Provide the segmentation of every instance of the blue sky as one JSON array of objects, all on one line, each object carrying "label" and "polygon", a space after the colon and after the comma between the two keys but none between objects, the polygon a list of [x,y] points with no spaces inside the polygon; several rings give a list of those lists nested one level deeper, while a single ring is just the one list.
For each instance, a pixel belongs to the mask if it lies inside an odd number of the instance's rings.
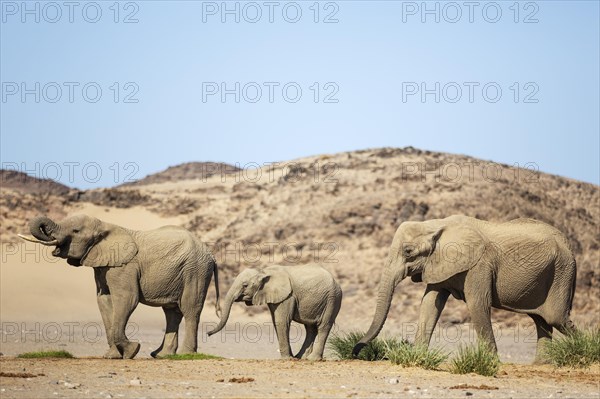
[{"label": "blue sky", "polygon": [[[62,3],[28,2],[24,11],[21,2],[2,1],[1,48],[1,166],[21,170],[40,177],[57,177],[64,183],[83,188],[111,186],[131,175],[137,178],[186,161],[219,161],[242,164],[287,160],[311,155],[385,146],[411,146],[430,150],[464,154],[508,164],[535,164],[543,171],[598,184],[600,179],[599,70],[599,3],[595,1],[476,2],[471,10],[463,3],[427,2],[425,14],[422,2],[371,1],[303,2],[226,2],[231,13],[222,13],[224,2],[172,1],[100,2],[76,2],[71,10]],[[221,98],[222,88],[231,91]]]}]

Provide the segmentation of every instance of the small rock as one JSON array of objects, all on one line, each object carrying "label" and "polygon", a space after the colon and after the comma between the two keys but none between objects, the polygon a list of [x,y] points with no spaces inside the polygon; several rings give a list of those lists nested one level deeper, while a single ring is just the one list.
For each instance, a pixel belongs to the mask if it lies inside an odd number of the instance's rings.
[{"label": "small rock", "polygon": [[112,395],[109,394],[104,397],[107,399],[112,399]]},{"label": "small rock", "polygon": [[468,391],[464,394],[467,396],[472,396],[473,394],[473,393]]},{"label": "small rock", "polygon": [[135,379],[130,380],[130,385],[137,386],[141,385],[142,384],[140,379],[139,378],[135,378]]},{"label": "small rock", "polygon": [[77,383],[64,382],[64,386],[69,389],[74,389],[78,388],[81,384]]},{"label": "small rock", "polygon": [[388,380],[389,384],[398,384],[400,382],[398,378],[392,378]]}]

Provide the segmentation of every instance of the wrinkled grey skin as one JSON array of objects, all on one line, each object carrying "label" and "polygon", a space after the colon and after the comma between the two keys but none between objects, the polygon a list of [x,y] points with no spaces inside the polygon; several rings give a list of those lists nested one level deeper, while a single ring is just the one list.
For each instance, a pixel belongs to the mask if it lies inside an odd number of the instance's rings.
[{"label": "wrinkled grey skin", "polygon": [[221,330],[227,322],[233,302],[245,302],[247,306],[267,304],[270,310],[278,339],[281,357],[286,358],[292,357],[289,336],[291,320],[305,325],[306,331],[306,338],[299,352],[295,357],[310,360],[321,360],[327,338],[336,318],[341,306],[342,292],[340,287],[329,272],[318,265],[310,264],[297,266],[269,266],[259,270],[255,269],[246,269],[236,277],[226,296],[223,314],[217,327],[208,333],[209,337]]},{"label": "wrinkled grey skin", "polygon": [[418,222],[405,222],[400,225],[394,237],[380,282],[375,315],[368,332],[354,348],[354,355],[358,354],[363,346],[376,337],[384,325],[396,285],[409,275],[415,281],[422,281],[427,284],[420,310],[419,325],[415,343],[428,345],[435,326],[450,294],[466,303],[479,338],[488,343],[492,349],[496,350],[490,317],[491,307],[527,314],[535,321],[538,339],[536,360],[541,361],[541,351],[544,341],[551,339],[553,327],[564,333],[570,333],[574,328],[570,314],[575,287],[576,263],[565,236],[556,229],[544,223],[530,219],[518,219],[505,223],[493,223],[465,216],[452,216],[447,218]]},{"label": "wrinkled grey skin", "polygon": [[125,329],[128,320],[138,303],[162,307],[166,317],[166,330],[162,345],[151,354],[155,358],[176,353],[178,345],[178,331],[181,320],[185,317],[185,337],[183,345],[183,353],[192,353],[197,351],[197,333],[200,316],[211,279],[214,273],[217,298],[216,308],[219,315],[219,297],[217,264],[206,246],[185,229],[172,225],[149,231],[134,231],[84,215],[75,215],[57,223],[46,217],[38,217],[30,222],[30,232],[35,238],[19,235],[26,240],[56,247],[52,253],[55,257],[66,258],[70,266],[93,266],[97,290],[97,301],[107,334],[109,349],[104,356],[108,358],[134,358],[141,344],[127,340]]}]

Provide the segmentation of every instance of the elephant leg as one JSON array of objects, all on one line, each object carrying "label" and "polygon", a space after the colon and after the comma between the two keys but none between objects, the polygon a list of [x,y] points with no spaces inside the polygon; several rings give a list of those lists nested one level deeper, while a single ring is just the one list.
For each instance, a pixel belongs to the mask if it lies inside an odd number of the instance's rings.
[{"label": "elephant leg", "polygon": [[196,353],[198,344],[198,329],[200,318],[200,312],[190,312],[184,313],[185,323],[185,333],[183,345],[181,353]]},{"label": "elephant leg", "polygon": [[318,360],[322,360],[327,339],[332,328],[335,322],[336,317],[339,312],[341,303],[341,295],[328,302],[328,303],[322,318],[321,324],[317,325],[317,333],[312,351],[308,354],[307,359],[313,361]]},{"label": "elephant leg", "polygon": [[107,336],[107,340],[109,347],[103,358],[114,359],[122,358],[122,356],[115,344],[112,332],[112,320],[113,312],[112,299],[107,285],[105,275],[106,271],[101,268],[95,268],[94,272],[97,291],[97,301]]},{"label": "elephant leg", "polygon": [[485,270],[477,272],[472,272],[468,273],[464,284],[464,288],[465,300],[470,313],[473,325],[474,326],[479,340],[485,342],[494,353],[498,353],[493,331],[491,320],[491,308],[492,300],[491,296],[492,278],[490,271]]},{"label": "elephant leg", "polygon": [[289,299],[275,305],[269,305],[271,310],[272,318],[278,340],[280,353],[282,359],[287,359],[292,357],[292,353],[289,338],[290,327],[293,313],[293,300]]},{"label": "elephant leg", "polygon": [[328,323],[324,323],[318,326],[317,333],[314,344],[313,349],[306,359],[313,361],[322,360],[326,342],[328,336],[333,324]]},{"label": "elephant leg", "polygon": [[552,340],[552,335],[553,329],[541,316],[531,314],[529,315],[535,323],[537,332],[537,337],[536,354],[534,363],[539,364],[547,363],[548,361],[544,359],[543,352],[545,345]]},{"label": "elephant leg", "polygon": [[470,307],[468,304],[469,312],[470,312],[473,324],[477,333],[478,338],[487,344],[493,352],[497,353],[497,348],[493,332],[491,320],[491,307],[487,307],[479,304],[472,304]]},{"label": "elephant leg", "polygon": [[433,332],[446,303],[449,296],[449,291],[435,289],[428,285],[421,302],[418,330],[415,340],[416,344],[424,345],[428,346],[430,342]]},{"label": "elephant leg", "polygon": [[317,333],[317,326],[313,325],[305,325],[306,335],[305,339],[302,346],[300,350],[295,357],[303,359],[309,356],[312,351],[313,346]]},{"label": "elephant leg", "polygon": [[210,279],[201,287],[191,287],[191,285],[186,286],[183,293],[180,306],[185,322],[185,335],[182,349],[182,353],[196,353],[198,345],[198,328],[200,320],[200,317],[206,297],[207,289]]},{"label": "elephant leg", "polygon": [[131,359],[136,355],[141,345],[137,342],[129,341],[125,333],[127,323],[131,315],[138,303],[138,288],[133,292],[113,292],[112,299],[113,304],[112,333],[115,344],[124,359]]},{"label": "elephant leg", "polygon": [[183,339],[183,344],[182,353],[195,353],[198,349],[198,326],[200,323],[200,315],[204,307],[204,303],[210,282],[211,274],[208,274],[208,279],[198,286],[197,284],[189,284],[185,286],[182,293],[180,306],[183,317],[185,320],[185,335]]},{"label": "elephant leg", "polygon": [[101,314],[107,337],[109,348],[103,356],[105,358],[112,359],[116,359],[123,358],[117,347],[115,343],[113,334],[112,329],[112,318],[113,312],[112,299],[110,295],[103,295],[99,294],[97,297],[98,306]]},{"label": "elephant leg", "polygon": [[183,317],[183,315],[178,307],[170,307],[172,308],[163,307],[166,319],[166,328],[164,337],[160,347],[151,353],[151,356],[155,358],[175,354],[178,346],[178,334],[179,326]]}]

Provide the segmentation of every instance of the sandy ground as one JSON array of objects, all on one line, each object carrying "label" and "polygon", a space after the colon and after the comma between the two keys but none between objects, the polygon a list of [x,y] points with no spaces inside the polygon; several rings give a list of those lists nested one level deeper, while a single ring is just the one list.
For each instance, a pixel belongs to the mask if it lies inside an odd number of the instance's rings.
[{"label": "sandy ground", "polygon": [[314,362],[269,360],[213,360],[191,361],[143,360],[118,361],[88,358],[68,360],[34,360],[1,358],[0,396],[4,398],[61,397],[117,398],[122,397],[150,398],[223,397],[281,397],[285,398],[310,397],[346,398],[361,397],[441,397],[590,398],[599,397],[598,367],[587,371],[557,370],[549,366],[524,366],[504,365],[496,379],[474,375],[454,375],[444,371],[432,371],[394,366],[387,362],[341,361]]}]

